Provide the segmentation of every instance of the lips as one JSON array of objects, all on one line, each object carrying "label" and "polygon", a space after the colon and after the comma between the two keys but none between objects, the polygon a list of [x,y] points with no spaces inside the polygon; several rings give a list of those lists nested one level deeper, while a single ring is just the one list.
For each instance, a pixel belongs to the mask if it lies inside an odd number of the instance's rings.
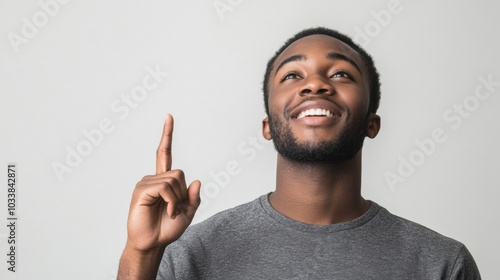
[{"label": "lips", "polygon": [[313,108],[311,109],[307,109],[301,112],[297,117],[297,119],[300,119],[304,117],[315,116],[333,117],[335,115],[330,110],[317,108]]},{"label": "lips", "polygon": [[341,111],[339,107],[334,103],[330,101],[322,99],[318,99],[314,100],[309,100],[302,103],[291,111],[291,117],[297,119],[301,119],[309,117],[316,117],[337,118],[341,116]]}]

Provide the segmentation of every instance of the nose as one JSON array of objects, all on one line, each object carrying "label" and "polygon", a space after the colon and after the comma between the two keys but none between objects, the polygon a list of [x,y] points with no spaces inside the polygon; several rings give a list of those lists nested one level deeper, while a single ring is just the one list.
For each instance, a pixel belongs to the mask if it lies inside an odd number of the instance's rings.
[{"label": "nose", "polygon": [[327,78],[322,76],[323,75],[316,74],[307,78],[299,91],[300,96],[301,95],[314,94],[325,94],[330,95],[334,93],[334,89]]}]

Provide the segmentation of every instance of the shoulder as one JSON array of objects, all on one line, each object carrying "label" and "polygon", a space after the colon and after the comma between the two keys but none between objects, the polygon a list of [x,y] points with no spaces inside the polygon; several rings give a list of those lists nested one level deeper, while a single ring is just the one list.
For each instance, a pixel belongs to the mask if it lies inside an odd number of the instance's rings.
[{"label": "shoulder", "polygon": [[464,246],[461,242],[441,234],[425,226],[415,222],[390,213],[387,209],[380,207],[380,209],[378,217],[383,229],[388,233],[393,235],[394,238],[400,238],[405,239],[408,243],[418,245],[422,247],[429,247],[429,249],[441,249],[452,250],[458,253]]},{"label": "shoulder", "polygon": [[378,214],[372,221],[373,232],[380,237],[379,241],[383,240],[385,246],[389,246],[392,253],[399,252],[400,256],[410,256],[418,261],[421,267],[431,267],[436,270],[443,271],[444,275],[449,275],[454,276],[448,279],[480,279],[478,268],[472,256],[464,244],[454,239],[441,234],[427,227],[420,224],[390,213],[387,209],[380,207]]},{"label": "shoulder", "polygon": [[413,254],[437,261],[438,260],[446,260],[450,268],[457,269],[462,266],[474,267],[477,271],[473,258],[463,243],[452,238],[446,236],[418,223],[409,220],[393,214],[381,206],[379,214],[379,219],[386,234],[388,234],[393,241]]}]

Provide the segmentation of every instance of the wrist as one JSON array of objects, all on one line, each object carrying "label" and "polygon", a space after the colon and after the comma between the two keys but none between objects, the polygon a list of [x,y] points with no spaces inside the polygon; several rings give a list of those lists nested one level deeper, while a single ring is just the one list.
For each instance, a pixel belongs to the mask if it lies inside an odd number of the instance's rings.
[{"label": "wrist", "polygon": [[134,249],[127,245],[124,250],[122,256],[120,260],[120,265],[118,279],[132,279],[136,280],[141,279],[155,279],[163,254],[165,248],[161,248],[157,247],[146,251]]},{"label": "wrist", "polygon": [[135,246],[131,244],[127,243],[124,250],[123,254],[126,255],[132,256],[138,258],[144,258],[146,259],[163,255],[164,249],[165,251],[166,246],[159,246],[146,249],[140,249]]}]

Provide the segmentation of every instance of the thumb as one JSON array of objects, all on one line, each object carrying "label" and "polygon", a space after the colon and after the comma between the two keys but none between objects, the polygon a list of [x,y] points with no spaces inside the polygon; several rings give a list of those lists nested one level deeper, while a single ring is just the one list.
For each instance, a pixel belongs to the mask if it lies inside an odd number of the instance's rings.
[{"label": "thumb", "polygon": [[194,180],[189,186],[187,192],[188,190],[188,202],[187,204],[192,207],[196,210],[199,206],[201,202],[200,194],[201,186],[201,182],[198,180]]}]

